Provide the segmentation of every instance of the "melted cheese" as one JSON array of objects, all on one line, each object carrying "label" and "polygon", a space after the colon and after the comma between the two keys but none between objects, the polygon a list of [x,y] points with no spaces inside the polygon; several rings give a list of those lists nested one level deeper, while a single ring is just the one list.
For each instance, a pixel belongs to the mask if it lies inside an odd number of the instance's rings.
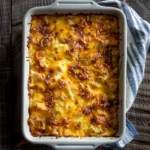
[{"label": "melted cheese", "polygon": [[32,136],[58,136],[85,137],[96,136],[94,137],[103,136],[113,136],[117,132],[118,126],[117,119],[118,97],[117,91],[118,85],[118,64],[119,52],[118,47],[119,43],[118,22],[116,17],[108,15],[34,15],[32,18],[29,38],[28,42],[29,54],[30,71],[28,88],[29,92],[29,117],[28,122]]}]

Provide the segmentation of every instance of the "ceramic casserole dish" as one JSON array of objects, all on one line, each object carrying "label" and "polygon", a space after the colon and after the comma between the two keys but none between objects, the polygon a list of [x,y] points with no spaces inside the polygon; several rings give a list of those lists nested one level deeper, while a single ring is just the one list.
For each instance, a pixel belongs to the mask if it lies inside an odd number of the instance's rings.
[{"label": "ceramic casserole dish", "polygon": [[[122,11],[116,8],[100,6],[95,2],[91,0],[56,0],[52,5],[48,6],[36,7],[29,10],[28,11],[25,15],[23,25],[23,63],[22,70],[23,74],[22,95],[22,128],[24,136],[27,140],[33,143],[49,145],[55,149],[94,149],[101,145],[115,143],[120,140],[123,135],[125,131],[126,106],[126,101],[125,103],[126,97],[126,62],[127,56],[126,51],[127,41],[126,20],[125,16]],[[44,14],[56,14],[54,13],[61,14],[82,14],[91,14],[89,13],[96,14],[108,14],[116,16],[118,18],[119,26],[119,32],[122,40],[120,41],[119,48],[120,55],[119,64],[119,88],[118,95],[119,99],[118,120],[118,131],[115,137],[85,137],[81,138],[65,137],[55,138],[57,137],[51,136],[33,137],[30,132],[27,122],[29,115],[28,106],[29,108],[28,88],[29,66],[29,61],[27,61],[28,53],[27,43],[28,41],[28,37],[30,33],[30,27],[27,23],[31,22],[31,16],[33,15]]]}]

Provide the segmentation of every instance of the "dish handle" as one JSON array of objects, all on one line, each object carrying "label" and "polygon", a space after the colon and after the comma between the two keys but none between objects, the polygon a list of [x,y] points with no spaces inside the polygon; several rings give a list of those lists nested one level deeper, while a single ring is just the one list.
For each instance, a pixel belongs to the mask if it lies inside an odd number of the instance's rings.
[{"label": "dish handle", "polygon": [[97,148],[97,147],[101,145],[99,144],[55,144],[51,145],[50,143],[50,146],[54,148],[56,150],[86,150],[84,149],[89,150],[93,150]]},{"label": "dish handle", "polygon": [[88,8],[92,8],[92,7],[96,8],[100,8],[102,6],[100,6],[95,2],[92,0],[56,0],[52,5],[56,7],[54,8],[61,8],[59,7],[64,8],[62,7],[67,8],[65,7],[70,8],[77,8],[78,9],[83,6],[86,8],[84,9]]}]

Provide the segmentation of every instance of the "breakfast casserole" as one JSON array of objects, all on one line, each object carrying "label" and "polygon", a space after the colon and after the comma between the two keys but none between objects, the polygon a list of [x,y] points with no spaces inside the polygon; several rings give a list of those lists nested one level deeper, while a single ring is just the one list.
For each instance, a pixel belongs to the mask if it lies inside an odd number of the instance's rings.
[{"label": "breakfast casserole", "polygon": [[29,70],[28,88],[29,94],[29,114],[28,123],[32,136],[81,137],[99,137],[101,136],[106,137],[115,136],[118,129],[118,121],[117,114],[119,102],[118,97],[119,63],[119,30],[117,17],[110,15],[96,15],[92,14],[88,15],[81,14],[75,15],[67,14],[69,15],[60,15],[56,14],[54,15],[33,15],[30,23],[30,35],[28,36],[29,62],[30,69]]}]

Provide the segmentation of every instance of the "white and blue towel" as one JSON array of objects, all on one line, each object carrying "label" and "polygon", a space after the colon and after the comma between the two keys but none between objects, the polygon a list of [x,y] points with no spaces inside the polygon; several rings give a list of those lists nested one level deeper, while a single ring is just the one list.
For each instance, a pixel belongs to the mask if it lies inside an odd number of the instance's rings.
[{"label": "white and blue towel", "polygon": [[[128,108],[129,109],[132,105],[134,101],[140,84],[143,78],[144,74],[146,60],[146,56],[149,50],[150,53],[150,24],[144,20],[129,6],[121,1],[117,0],[106,0],[104,1],[98,3],[98,4],[103,6],[110,7],[115,7],[121,9],[124,13],[126,17],[127,21],[127,81],[126,85],[127,89],[127,96],[128,98],[126,102],[126,108]],[[121,140],[117,143],[114,144],[104,145],[106,147],[116,147],[121,148],[123,147],[135,138],[138,134],[138,133],[134,127],[128,119],[126,119],[126,130],[125,134]]]}]

